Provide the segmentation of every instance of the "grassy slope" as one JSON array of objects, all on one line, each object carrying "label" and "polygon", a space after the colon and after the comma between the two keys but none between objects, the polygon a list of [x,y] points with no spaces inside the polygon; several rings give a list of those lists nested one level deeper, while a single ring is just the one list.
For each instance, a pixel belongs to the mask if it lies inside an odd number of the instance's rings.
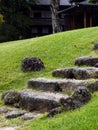
[{"label": "grassy slope", "polygon": [[[24,40],[0,44],[0,94],[4,91],[6,90],[13,89],[21,90],[25,88],[27,83],[28,79],[36,77],[51,77],[51,71],[57,68],[66,67],[70,67],[74,65],[74,59],[81,56],[91,55],[94,56],[98,56],[98,51],[93,51],[93,44],[98,41],[98,28],[89,28],[87,29],[79,30],[66,32],[39,38]],[[57,118],[42,120],[42,119],[37,121],[25,122],[23,123],[26,123],[27,127],[23,127],[23,129],[36,130],[97,130],[98,128],[98,117],[97,119],[98,111],[98,104],[97,100],[98,96],[98,92],[92,96],[93,97],[92,101],[81,109],[71,113],[61,114],[62,115],[55,117]],[[20,69],[21,60],[25,57],[29,57],[27,56],[36,56],[42,59],[46,67],[46,69],[40,72],[28,73],[22,73]],[[2,121],[2,125],[14,125],[16,124],[20,125],[24,122],[17,119],[5,122],[5,119],[4,119],[0,117]],[[2,106],[2,101],[1,104]],[[79,124],[79,129],[78,127]]]}]

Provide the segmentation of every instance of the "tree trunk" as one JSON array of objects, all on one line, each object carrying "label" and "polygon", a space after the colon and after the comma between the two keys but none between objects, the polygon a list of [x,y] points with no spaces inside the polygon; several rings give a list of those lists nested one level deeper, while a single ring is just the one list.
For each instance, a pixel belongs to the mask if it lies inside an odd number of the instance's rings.
[{"label": "tree trunk", "polygon": [[50,7],[52,15],[52,23],[53,33],[61,32],[62,30],[62,28],[60,22],[59,16],[57,12],[59,11],[60,1],[61,0],[51,0]]}]

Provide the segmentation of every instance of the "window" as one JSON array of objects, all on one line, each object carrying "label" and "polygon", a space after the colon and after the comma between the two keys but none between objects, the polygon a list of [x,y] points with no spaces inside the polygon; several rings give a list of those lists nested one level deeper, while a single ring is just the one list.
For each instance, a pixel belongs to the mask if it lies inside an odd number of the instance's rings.
[{"label": "window", "polygon": [[32,11],[30,11],[30,17],[33,18],[34,18],[34,12]]},{"label": "window", "polygon": [[41,12],[39,11],[30,11],[30,17],[33,18],[41,18]]},{"label": "window", "polygon": [[37,27],[33,27],[32,29],[32,33],[38,33]]},{"label": "window", "polygon": [[43,27],[42,32],[43,33],[49,33],[49,31],[48,27]]},{"label": "window", "polygon": [[61,18],[64,18],[65,16],[65,14],[63,12],[61,15]]},{"label": "window", "polygon": [[51,18],[51,12],[49,11],[42,11],[42,18]]},{"label": "window", "polygon": [[34,11],[34,18],[41,18],[41,12],[40,11],[36,11],[35,13]]}]

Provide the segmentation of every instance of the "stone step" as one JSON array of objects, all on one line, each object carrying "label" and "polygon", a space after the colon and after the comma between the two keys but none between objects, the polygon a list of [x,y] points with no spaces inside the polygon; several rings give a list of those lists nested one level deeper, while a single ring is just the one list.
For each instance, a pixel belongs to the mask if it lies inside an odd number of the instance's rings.
[{"label": "stone step", "polygon": [[6,113],[10,110],[6,108],[1,108],[0,106],[0,114]]},{"label": "stone step", "polygon": [[0,130],[17,130],[19,128],[17,127],[0,127]]},{"label": "stone step", "polygon": [[17,110],[13,110],[6,113],[5,114],[5,118],[10,119],[20,117],[24,120],[29,120],[40,117],[41,116],[43,115],[41,113],[33,112],[29,112],[23,111],[19,109]]},{"label": "stone step", "polygon": [[83,80],[85,81],[81,80],[77,80],[73,79],[75,80],[67,79],[54,79],[40,78],[35,78],[37,79],[32,79],[28,81],[27,89],[28,88],[34,89],[38,91],[39,90],[54,92],[63,92],[67,94],[72,94],[75,89],[80,86],[83,86],[88,87],[90,85],[89,81]]},{"label": "stone step", "polygon": [[92,67],[88,67],[90,68],[68,68],[58,69],[52,72],[52,75],[55,77],[67,78],[72,79],[85,79],[94,78],[98,78],[98,68]]},{"label": "stone step", "polygon": [[75,65],[81,66],[82,65],[93,66],[98,67],[98,57],[87,56],[83,56],[85,57],[82,57],[75,59]]},{"label": "stone step", "polygon": [[25,111],[19,111],[21,110],[17,111],[13,111],[7,112],[5,116],[7,119],[16,118],[25,114]]},{"label": "stone step", "polygon": [[65,98],[64,99],[68,98],[68,96],[61,94],[57,93],[53,93],[47,92],[48,93],[44,92],[34,92],[27,90],[23,90],[25,91],[20,92],[20,107],[23,109],[25,109],[31,112],[34,111],[43,112],[47,112],[52,109],[58,107],[60,105],[59,102],[61,98]]},{"label": "stone step", "polygon": [[41,113],[31,112],[33,113],[29,112],[29,113],[25,113],[22,117],[23,120],[29,120],[40,117],[41,116],[43,115]]}]

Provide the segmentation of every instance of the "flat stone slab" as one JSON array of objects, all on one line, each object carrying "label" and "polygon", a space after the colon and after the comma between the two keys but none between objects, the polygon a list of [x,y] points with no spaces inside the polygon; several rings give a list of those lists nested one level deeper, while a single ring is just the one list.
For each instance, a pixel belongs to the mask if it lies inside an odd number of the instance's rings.
[{"label": "flat stone slab", "polygon": [[83,65],[92,66],[96,66],[96,65],[98,62],[98,57],[87,56],[83,56],[85,57],[82,57],[75,59],[75,65],[82,66]]},{"label": "flat stone slab", "polygon": [[0,114],[7,113],[9,110],[6,108],[1,108],[0,106]]},{"label": "flat stone slab", "polygon": [[0,130],[17,130],[17,128],[15,127],[1,127]]},{"label": "flat stone slab", "polygon": [[55,77],[67,78],[72,79],[85,79],[94,78],[98,78],[98,68],[92,67],[88,67],[90,68],[68,68],[58,69],[52,72],[52,75]]},{"label": "flat stone slab", "polygon": [[23,111],[12,111],[7,113],[6,114],[5,116],[7,119],[16,118],[25,114],[25,112]]},{"label": "flat stone slab", "polygon": [[37,92],[33,92],[26,90],[25,90],[21,92],[20,95],[20,107],[23,109],[25,109],[31,112],[33,111],[37,111],[42,113],[44,112],[48,112],[50,110],[59,106],[59,101],[61,98],[65,98],[69,97],[58,93],[51,93],[47,92],[49,93],[41,92],[42,93]]},{"label": "flat stone slab", "polygon": [[37,113],[33,112],[34,113],[28,112],[30,113],[25,113],[22,117],[23,120],[29,120],[40,117],[41,115],[41,113]]},{"label": "flat stone slab", "polygon": [[54,79],[40,78],[35,78],[37,79],[32,79],[28,81],[27,89],[28,88],[34,89],[36,90],[40,90],[54,92],[63,92],[67,94],[71,94],[78,86],[85,86],[85,87],[89,85],[89,82],[87,81],[80,80],[76,80],[72,79],[74,80],[66,79]]}]

